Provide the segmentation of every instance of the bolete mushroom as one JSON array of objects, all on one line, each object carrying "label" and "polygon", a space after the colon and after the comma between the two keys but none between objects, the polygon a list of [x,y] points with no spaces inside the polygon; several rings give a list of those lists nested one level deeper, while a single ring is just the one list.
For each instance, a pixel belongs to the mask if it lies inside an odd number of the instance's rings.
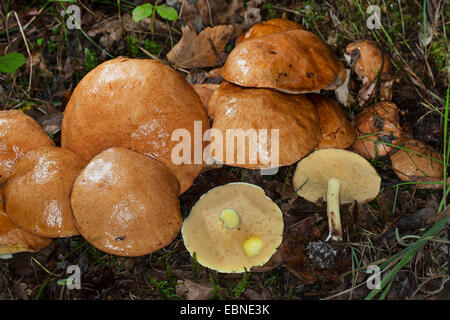
[{"label": "bolete mushroom", "polygon": [[266,196],[263,189],[255,185],[244,183],[230,183],[212,189],[202,196],[192,208],[190,214],[184,221],[181,232],[186,249],[202,265],[222,273],[240,273],[253,267],[264,265],[271,257],[281,243],[284,228],[282,212],[274,202]]},{"label": "bolete mushroom", "polygon": [[192,84],[193,89],[194,89],[200,98],[203,107],[206,112],[208,113],[208,103],[214,91],[218,89],[219,85],[220,84],[216,84],[205,83],[201,84]]},{"label": "bolete mushroom", "polygon": [[375,170],[367,160],[357,154],[347,150],[330,148],[315,151],[303,159],[299,162],[293,177],[293,185],[298,195],[311,202],[316,202],[322,199],[326,200],[329,231],[328,239],[341,240],[343,235],[340,216],[340,204],[350,203],[356,200],[359,203],[363,204],[371,201],[378,195],[381,183],[381,179]]},{"label": "bolete mushroom", "polygon": [[120,148],[110,148],[95,156],[81,172],[74,183],[71,196],[71,203],[76,225],[82,236],[95,247],[107,253],[122,256],[139,256],[149,254],[167,245],[177,236],[182,224],[182,217],[180,211],[178,196],[179,192],[179,185],[176,178],[166,166],[156,160],[128,149]]},{"label": "bolete mushroom", "polygon": [[31,233],[44,237],[51,238],[75,236],[79,234],[74,224],[70,204],[70,194],[74,181],[87,162],[79,156],[69,150],[53,146],[41,147],[28,152],[17,162],[11,175],[4,188],[5,202],[5,210],[11,220],[19,227]]},{"label": "bolete mushroom", "polygon": [[[195,159],[196,149],[202,149],[202,139],[197,146],[194,136],[195,121],[199,124],[200,132],[196,135],[201,137],[209,127],[208,118],[199,98],[188,82],[172,69],[154,60],[142,59],[131,59],[120,57],[101,64],[87,74],[76,87],[67,105],[62,125],[62,146],[69,149],[88,160],[100,152],[110,147],[124,147],[155,158],[171,169],[179,181],[181,193],[188,189],[203,168],[202,159]],[[172,160],[172,150],[179,142],[171,136],[177,130],[189,133],[191,139],[187,144],[193,151],[188,155],[188,160],[181,163]]]},{"label": "bolete mushroom", "polygon": [[372,159],[378,156],[385,156],[395,147],[391,146],[397,144],[402,135],[402,129],[399,122],[398,112],[398,108],[394,103],[388,102],[381,102],[366,108],[362,112],[358,114],[355,120],[355,125],[357,133],[357,137],[352,147],[352,149],[367,159]]},{"label": "bolete mushroom", "polygon": [[271,34],[292,30],[296,30],[298,29],[305,30],[305,27],[297,23],[287,19],[279,18],[275,18],[256,24],[239,36],[236,41],[236,44],[246,41],[250,39],[261,37]]},{"label": "bolete mushroom", "polygon": [[212,127],[211,147],[207,146],[212,157],[224,164],[252,169],[263,169],[291,165],[312,151],[319,142],[321,138],[319,119],[313,103],[304,95],[291,95],[267,89],[243,88],[224,81],[210,98],[208,109],[214,120]]},{"label": "bolete mushroom", "polygon": [[392,71],[390,60],[386,53],[383,52],[374,42],[367,40],[363,40],[348,44],[346,49],[345,56],[348,63],[352,66],[362,83],[362,87],[358,95],[359,105],[363,105],[370,97],[376,88],[377,82],[379,83],[381,96],[381,100],[389,101],[392,97],[392,89],[394,78],[391,73]]},{"label": "bolete mushroom", "polygon": [[21,252],[35,252],[49,245],[52,240],[48,238],[44,238],[27,232],[21,229],[12,222],[4,211],[4,205],[2,187],[0,187],[0,258],[9,258],[13,254]]},{"label": "bolete mushroom", "polygon": [[329,148],[345,149],[352,145],[355,140],[356,135],[354,127],[352,125],[345,115],[342,109],[337,102],[334,101],[325,96],[316,94],[309,94],[308,97],[315,105],[319,118],[322,137],[320,142],[316,148],[318,149]]},{"label": "bolete mushroom", "polygon": [[54,144],[53,140],[49,137],[33,119],[22,112],[17,110],[2,110],[0,113],[0,185],[5,183],[12,171],[15,163],[27,152],[38,147],[45,146],[53,146]]},{"label": "bolete mushroom", "polygon": [[293,30],[271,34],[247,40],[239,44],[232,50],[220,72],[224,79],[238,85],[247,87],[270,88],[289,93],[300,93],[315,92],[322,89],[334,90],[345,81],[346,73],[344,66],[335,55],[317,35],[305,30]]}]

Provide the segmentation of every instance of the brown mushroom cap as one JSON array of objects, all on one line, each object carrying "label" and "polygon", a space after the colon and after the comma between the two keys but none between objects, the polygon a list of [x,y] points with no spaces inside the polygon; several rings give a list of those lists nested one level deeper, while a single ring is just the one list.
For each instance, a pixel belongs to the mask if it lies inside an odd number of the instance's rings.
[{"label": "brown mushroom cap", "polygon": [[[209,102],[209,110],[214,119],[212,128],[221,132],[223,139],[223,155],[217,154],[213,147],[210,154],[220,162],[230,165],[254,169],[277,167],[269,163],[273,151],[279,151],[279,166],[286,166],[294,163],[312,151],[319,142],[321,138],[319,119],[313,103],[304,95],[290,95],[272,90],[262,89],[243,88],[229,83],[224,82],[213,94]],[[226,156],[228,139],[227,138],[227,129],[242,129],[244,133],[250,130],[267,130],[267,143],[257,142],[257,150],[269,151],[268,153],[260,152],[255,163],[251,163],[249,156],[250,151],[248,140],[245,146],[245,150],[239,149],[236,140],[234,146],[234,159],[230,162]],[[279,146],[278,150],[271,150],[271,129],[279,129]],[[245,163],[238,163],[238,154],[245,153]]]},{"label": "brown mushroom cap", "polygon": [[8,179],[15,164],[24,154],[33,149],[43,146],[52,146],[55,144],[52,140],[33,119],[22,112],[17,110],[4,110],[0,112],[0,184],[2,184]]},{"label": "brown mushroom cap", "polygon": [[[181,231],[186,248],[193,257],[194,253],[197,260],[201,265],[217,271],[226,273],[237,272],[243,272],[255,266],[262,266],[269,260],[281,243],[284,225],[282,212],[274,202],[266,196],[263,189],[255,185],[244,183],[231,183],[212,189],[204,194],[193,207],[189,215],[185,220]],[[246,255],[243,248],[243,242],[248,236],[259,236],[264,244],[260,253],[252,257]],[[238,226],[232,229],[224,227],[223,223],[220,218],[222,210],[233,209],[239,214],[240,220]]]},{"label": "brown mushroom cap", "polygon": [[179,186],[176,178],[166,166],[156,160],[133,151],[122,148],[110,148],[95,156],[82,171],[76,180],[72,190],[71,201],[73,213],[77,227],[83,237],[94,246],[107,253],[123,256],[138,256],[151,253],[169,244],[177,235],[181,227],[182,221],[178,198]]},{"label": "brown mushroom cap", "polygon": [[320,199],[326,199],[327,187],[328,179],[334,178],[340,181],[340,203],[350,203],[356,200],[359,203],[366,203],[376,198],[380,190],[381,183],[381,179],[377,172],[367,160],[357,154],[347,150],[330,148],[315,151],[303,159],[299,162],[293,177],[294,188],[300,196],[311,202],[316,202]]},{"label": "brown mushroom cap", "polygon": [[363,110],[355,119],[355,125],[357,133],[357,137],[352,147],[354,151],[355,151],[367,159],[371,159],[380,156],[385,156],[394,148],[384,143],[388,143],[394,145],[398,144],[398,141],[402,134],[402,130],[399,123],[398,112],[398,108],[394,103],[388,102],[381,102]]},{"label": "brown mushroom cap", "polygon": [[74,224],[70,204],[70,193],[75,179],[87,162],[71,151],[66,149],[51,146],[38,148],[29,152],[17,162],[4,190],[6,204],[5,209],[10,219],[21,228],[31,233],[44,237],[50,238],[74,236],[79,234]]},{"label": "brown mushroom cap", "polygon": [[345,115],[338,103],[324,96],[316,94],[309,94],[308,97],[315,105],[319,117],[321,130],[322,134],[322,138],[319,144],[316,148],[318,149],[327,148],[334,148],[345,149],[352,145],[355,140],[356,135],[354,127],[352,125]]},{"label": "brown mushroom cap", "polygon": [[423,177],[443,179],[443,165],[435,160],[442,161],[442,158],[439,152],[438,152],[430,146],[416,139],[408,139],[400,142],[402,149],[398,149],[390,156],[393,170],[402,181],[416,181]]},{"label": "brown mushroom cap", "polygon": [[249,87],[271,88],[290,93],[301,93],[317,91],[331,86],[335,87],[336,81],[343,83],[345,79],[345,67],[318,36],[306,30],[291,30],[248,40],[237,45],[229,55],[224,66],[221,70],[221,75],[228,81],[242,86]]},{"label": "brown mushroom cap", "polygon": [[366,77],[369,82],[374,81],[377,76],[381,74],[381,80],[383,80],[390,77],[389,73],[391,69],[391,64],[388,56],[382,52],[373,41],[365,40],[350,43],[346,48],[346,54],[350,56],[351,61],[350,62],[354,67],[354,69],[360,79],[364,81]]},{"label": "brown mushroom cap", "polygon": [[34,235],[23,230],[18,227],[9,219],[4,210],[2,187],[0,187],[0,255],[13,254],[21,252],[32,252],[37,251],[49,245],[52,240]]},{"label": "brown mushroom cap", "polygon": [[249,29],[245,32],[236,40],[236,44],[246,41],[250,39],[261,37],[271,34],[292,30],[296,30],[298,29],[305,30],[305,27],[299,24],[289,20],[285,19],[275,18],[276,19],[271,19],[261,23],[256,24]]},{"label": "brown mushroom cap", "polygon": [[[180,182],[180,193],[188,189],[202,169],[203,165],[194,163],[194,156],[191,157],[191,164],[175,164],[171,158],[172,148],[180,142],[171,140],[172,132],[177,129],[185,129],[194,137],[194,121],[202,122],[202,129],[206,131],[209,127],[208,118],[199,98],[187,81],[170,68],[154,60],[142,59],[131,59],[120,57],[101,64],[87,74],[76,87],[67,106],[62,125],[62,146],[71,150],[88,160],[100,152],[110,147],[124,147],[155,158],[170,168]],[[194,138],[191,143],[194,151]]]},{"label": "brown mushroom cap", "polygon": [[219,85],[217,84],[213,84],[206,83],[202,84],[193,84],[192,86],[200,98],[203,107],[206,112],[208,113],[208,103],[210,98],[214,91],[218,89]]}]

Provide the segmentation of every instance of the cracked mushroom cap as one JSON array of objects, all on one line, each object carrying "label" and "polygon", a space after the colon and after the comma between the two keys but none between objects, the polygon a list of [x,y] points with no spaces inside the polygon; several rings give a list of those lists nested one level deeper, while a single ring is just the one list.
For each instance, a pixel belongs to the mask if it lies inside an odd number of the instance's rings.
[{"label": "cracked mushroom cap", "polygon": [[[224,164],[252,169],[271,168],[293,164],[312,151],[319,142],[321,138],[319,119],[313,103],[304,95],[290,95],[272,90],[264,89],[243,88],[229,83],[224,82],[213,94],[209,102],[209,110],[214,120],[212,129],[220,133],[218,140],[223,144],[223,153],[213,147],[210,150],[211,156]],[[255,137],[253,144],[251,138],[245,140],[245,143],[238,143],[246,137]],[[268,135],[264,140],[264,133]],[[278,133],[278,147],[277,140]]]},{"label": "cracked mushroom cap", "polygon": [[182,222],[178,197],[179,191],[179,186],[176,178],[168,168],[158,161],[133,151],[122,148],[109,148],[94,157],[82,171],[76,180],[74,184],[71,196],[71,203],[76,225],[82,236],[95,247],[107,253],[122,256],[139,256],[149,254],[164,247],[173,241],[181,228]]},{"label": "cracked mushroom cap", "polygon": [[443,165],[437,161],[442,161],[442,155],[430,146],[416,139],[408,139],[404,141],[401,141],[400,145],[403,149],[396,149],[390,157],[391,159],[393,170],[402,181],[416,181],[423,177],[434,178],[441,180],[443,177]]},{"label": "cracked mushroom cap", "polygon": [[323,89],[334,89],[342,84],[345,80],[346,74],[344,66],[336,56],[317,35],[305,30],[291,30],[248,40],[239,44],[232,50],[220,72],[223,78],[238,85],[248,87],[270,88],[289,93],[301,93],[312,92]]},{"label": "cracked mushroom cap", "polygon": [[378,156],[385,156],[394,148],[388,144],[396,145],[402,135],[402,129],[399,123],[398,108],[394,103],[388,102],[381,102],[365,109],[355,118],[355,125],[357,133],[357,137],[352,147],[352,149],[367,159],[372,159]]},{"label": "cracked mushroom cap", "polygon": [[389,74],[391,68],[391,64],[388,56],[381,50],[378,47],[374,42],[367,40],[363,40],[351,43],[346,48],[346,58],[353,67],[358,76],[363,82],[365,78],[372,83],[379,74],[381,69],[381,80],[385,80],[392,78]]},{"label": "cracked mushroom cap", "polygon": [[0,187],[0,255],[8,255],[23,252],[35,252],[49,245],[52,240],[47,238],[40,237],[27,232],[24,230],[18,227],[9,219],[4,210],[4,205],[2,187]]},{"label": "cracked mushroom cap", "polygon": [[319,118],[322,135],[322,139],[316,149],[331,148],[345,149],[352,145],[355,140],[356,135],[354,127],[352,125],[345,115],[338,103],[324,96],[316,94],[311,94],[307,96],[315,105]]},{"label": "cracked mushroom cap", "polygon": [[293,178],[293,184],[297,194],[311,202],[318,202],[320,198],[326,200],[328,180],[332,177],[340,181],[340,204],[356,201],[363,204],[371,201],[377,196],[380,190],[381,183],[381,179],[377,172],[367,160],[357,154],[347,150],[330,148],[315,151],[303,159],[298,163]]},{"label": "cracked mushroom cap", "polygon": [[[186,249],[202,265],[222,273],[242,272],[256,266],[262,266],[269,260],[281,243],[284,226],[282,212],[274,202],[266,196],[264,190],[258,186],[246,183],[230,183],[212,189],[202,196],[193,207],[189,215],[185,220],[181,232]],[[235,211],[239,216],[238,223],[231,228],[225,227],[224,222],[221,218],[223,211]],[[256,246],[248,246],[253,239],[257,239]],[[259,249],[259,253],[254,254],[255,247]],[[253,252],[249,257],[249,251]]]},{"label": "cracked mushroom cap", "polygon": [[3,184],[9,177],[13,169],[14,165],[24,154],[33,149],[43,146],[52,146],[55,144],[52,140],[33,119],[22,112],[17,110],[4,110],[0,112],[0,184]]},{"label": "cracked mushroom cap", "polygon": [[261,37],[271,34],[287,31],[300,29],[305,31],[305,27],[301,25],[290,20],[279,18],[271,19],[261,23],[256,24],[249,29],[245,32],[236,40],[236,44],[249,40],[254,38]]},{"label": "cracked mushroom cap", "polygon": [[70,202],[70,194],[74,181],[87,162],[79,156],[69,150],[53,146],[43,147],[30,151],[17,162],[11,175],[4,188],[5,202],[5,209],[10,219],[21,228],[31,233],[44,237],[51,238],[75,236],[79,234],[74,224]]},{"label": "cracked mushroom cap", "polygon": [[[191,164],[182,163],[177,165],[172,159],[172,148],[181,142],[171,140],[173,133],[177,128],[194,136],[194,121],[201,123],[203,132],[209,128],[208,118],[199,98],[187,81],[170,68],[154,60],[142,59],[131,59],[120,57],[100,64],[83,78],[74,90],[66,109],[62,125],[62,146],[71,150],[88,160],[100,152],[110,147],[124,147],[157,159],[170,168],[179,181],[181,193],[188,189],[204,166],[196,163],[193,154],[190,159]],[[190,146],[194,150],[194,138]]]}]

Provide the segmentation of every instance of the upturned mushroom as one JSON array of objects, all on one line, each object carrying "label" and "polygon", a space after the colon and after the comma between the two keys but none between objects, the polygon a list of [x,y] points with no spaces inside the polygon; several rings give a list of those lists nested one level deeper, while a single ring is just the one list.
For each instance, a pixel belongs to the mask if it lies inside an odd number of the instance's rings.
[{"label": "upturned mushroom", "polygon": [[377,82],[380,87],[381,99],[382,100],[390,101],[392,97],[392,87],[395,79],[392,74],[390,59],[374,42],[366,40],[362,40],[349,44],[346,49],[345,56],[348,63],[352,66],[362,83],[362,87],[358,95],[358,100],[361,106],[371,97],[377,87]]},{"label": "upturned mushroom", "polygon": [[247,87],[270,88],[289,93],[300,93],[315,92],[322,89],[333,90],[340,86],[345,80],[346,72],[342,63],[318,36],[306,30],[290,30],[251,39],[240,43],[232,50],[220,72],[224,79],[238,85]]},{"label": "upturned mushroom", "polygon": [[52,240],[48,238],[45,238],[29,233],[15,225],[8,217],[4,210],[4,202],[2,188],[0,185],[0,259],[9,258],[14,254],[22,252],[35,252],[49,245]]},{"label": "upturned mushroom", "polygon": [[0,185],[5,183],[12,171],[15,163],[26,153],[31,150],[43,146],[52,146],[55,144],[52,140],[32,118],[17,110],[4,110],[0,112]]},{"label": "upturned mushroom", "polygon": [[255,38],[262,37],[271,34],[292,30],[296,30],[298,29],[305,30],[305,27],[301,25],[290,20],[286,19],[275,18],[256,24],[239,36],[236,41],[236,44]]},{"label": "upturned mushroom", "polygon": [[316,94],[309,94],[308,97],[315,105],[319,118],[322,137],[316,149],[331,148],[345,149],[352,145],[356,136],[355,129],[345,115],[342,109],[337,102],[334,101],[325,96]]},{"label": "upturned mushroom", "polygon": [[355,120],[355,125],[357,133],[357,137],[352,147],[353,150],[367,159],[372,159],[378,156],[385,156],[392,150],[402,136],[402,129],[399,122],[398,112],[398,108],[394,103],[388,102],[381,102],[366,108],[362,112],[358,114]]},{"label": "upturned mushroom", "polygon": [[31,233],[48,238],[67,237],[79,234],[74,224],[70,204],[70,194],[74,181],[87,162],[79,156],[69,150],[53,146],[38,148],[28,152],[17,162],[11,175],[4,188],[5,204],[5,210],[11,220],[19,227]]},{"label": "upturned mushroom", "polygon": [[[443,174],[442,155],[430,146],[421,141],[410,138],[399,141],[399,148],[394,149],[390,156],[393,170],[399,178],[403,181],[428,182],[442,182]],[[417,184],[417,188],[442,188],[442,184],[432,184],[425,183],[421,184]]]},{"label": "upturned mushroom", "polygon": [[83,237],[95,247],[107,253],[122,256],[139,256],[149,254],[164,247],[174,240],[180,230],[182,223],[178,197],[179,191],[179,185],[176,178],[168,168],[157,160],[124,148],[110,148],[95,156],[80,173],[73,186],[71,197],[71,204],[76,226]]},{"label": "upturned mushroom", "polygon": [[181,230],[184,244],[189,253],[194,257],[199,264],[222,273],[241,273],[254,267],[264,265],[271,257],[281,243],[284,228],[282,212],[274,202],[266,196],[263,189],[255,185],[244,183],[230,183],[215,188],[204,194],[192,208],[190,214],[185,220]]},{"label": "upturned mushroom", "polygon": [[171,136],[177,130],[190,133],[190,138],[195,136],[194,132],[195,122],[201,123],[201,136],[209,127],[208,118],[199,98],[188,82],[169,67],[154,60],[142,59],[131,59],[120,57],[101,64],[87,74],[76,87],[67,105],[62,125],[62,146],[71,150],[89,161],[93,156],[110,147],[124,147],[155,158],[171,169],[179,181],[181,194],[189,188],[203,167],[202,161],[195,159],[196,149],[202,149],[201,143],[197,146],[192,138],[189,145],[193,151],[189,156],[189,161],[179,163],[172,160],[172,149],[179,143]]},{"label": "upturned mushroom", "polygon": [[315,151],[303,159],[298,163],[293,178],[293,185],[298,195],[311,202],[317,202],[321,199],[326,200],[329,231],[328,239],[341,241],[343,236],[340,214],[340,204],[350,203],[354,201],[363,204],[371,201],[377,196],[380,190],[381,178],[367,160],[355,153],[346,150],[330,148]]},{"label": "upturned mushroom", "polygon": [[224,81],[219,88],[213,94],[209,101],[208,110],[213,119],[211,143],[207,148],[213,158],[227,165],[255,169],[273,168],[293,164],[311,152],[317,145],[321,138],[319,119],[313,103],[304,95],[291,95],[267,89],[243,88]]}]

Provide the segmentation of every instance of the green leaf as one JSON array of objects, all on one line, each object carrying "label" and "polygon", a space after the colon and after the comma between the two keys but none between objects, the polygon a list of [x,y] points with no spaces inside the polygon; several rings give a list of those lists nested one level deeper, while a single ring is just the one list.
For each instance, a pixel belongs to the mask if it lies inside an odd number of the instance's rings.
[{"label": "green leaf", "polygon": [[135,22],[139,22],[139,21],[148,17],[152,15],[153,11],[153,5],[149,3],[145,3],[145,4],[138,6],[132,11],[132,17]]},{"label": "green leaf", "polygon": [[178,13],[174,8],[163,5],[158,5],[156,8],[157,13],[163,18],[171,21],[175,21],[178,20]]},{"label": "green leaf", "polygon": [[19,67],[21,67],[26,62],[26,58],[21,54],[16,52],[11,52],[13,53],[10,53],[0,57],[0,72],[13,73],[15,73]]}]

